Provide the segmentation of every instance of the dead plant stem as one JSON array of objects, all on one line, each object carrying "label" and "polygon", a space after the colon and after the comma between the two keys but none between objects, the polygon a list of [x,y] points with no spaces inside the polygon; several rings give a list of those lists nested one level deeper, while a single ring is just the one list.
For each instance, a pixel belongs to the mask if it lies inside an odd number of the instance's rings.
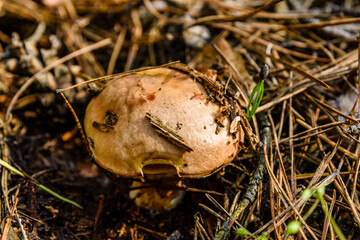
[{"label": "dead plant stem", "polygon": [[16,93],[11,100],[8,107],[6,111],[5,119],[5,123],[10,117],[10,114],[17,100],[25,91],[36,79],[36,77],[37,77],[49,71],[55,67],[68,61],[85,53],[104,47],[112,43],[111,38],[107,38],[101,41],[85,47],[69,54],[66,56],[55,61],[51,64],[41,70],[27,80]]}]

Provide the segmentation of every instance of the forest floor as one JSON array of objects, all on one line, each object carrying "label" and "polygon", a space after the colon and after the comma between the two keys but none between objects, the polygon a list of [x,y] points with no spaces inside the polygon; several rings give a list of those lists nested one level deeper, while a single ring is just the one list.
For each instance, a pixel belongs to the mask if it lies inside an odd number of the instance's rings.
[{"label": "forest floor", "polygon": [[[0,0],[0,126],[1,196],[0,201],[1,239],[213,239],[221,229],[226,231],[228,239],[244,239],[239,234],[247,229],[247,239],[330,239],[359,239],[360,217],[359,185],[360,151],[359,95],[360,15],[360,2],[351,0],[337,1],[290,0],[225,1],[211,0],[192,1],[180,0],[146,0],[142,1],[112,0],[38,0]],[[86,81],[91,79],[142,67],[166,64],[177,60],[193,68],[215,69],[219,76],[228,76],[222,80],[243,92],[237,100],[246,112],[248,98],[255,87],[263,63],[269,65],[269,74],[264,81],[264,95],[256,114],[250,122],[252,131],[260,140],[266,126],[271,131],[271,142],[265,143],[269,148],[266,159],[259,164],[261,143],[254,150],[248,140],[233,162],[209,177],[185,182],[186,195],[179,207],[167,212],[155,212],[138,208],[128,196],[131,179],[111,180],[92,161],[71,110],[58,90],[70,88],[62,92],[82,124],[86,107],[91,98]],[[230,232],[226,227],[249,187],[258,191],[239,215]],[[254,187],[250,182],[261,167],[265,170],[263,180]],[[301,227],[289,236],[288,224]],[[269,124],[263,127],[259,120],[263,115]],[[40,186],[48,188],[65,198],[58,196]]]}]

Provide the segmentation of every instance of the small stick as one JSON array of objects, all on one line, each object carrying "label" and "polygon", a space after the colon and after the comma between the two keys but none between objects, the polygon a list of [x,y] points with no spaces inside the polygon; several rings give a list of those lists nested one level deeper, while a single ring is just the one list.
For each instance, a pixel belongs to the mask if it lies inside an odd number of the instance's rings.
[{"label": "small stick", "polygon": [[260,151],[258,159],[258,166],[254,174],[253,178],[249,181],[249,186],[245,194],[243,199],[235,210],[231,215],[222,225],[215,237],[214,240],[220,240],[225,239],[226,235],[230,230],[232,226],[240,215],[246,208],[250,203],[254,201],[258,188],[263,178],[265,170],[265,148],[268,149],[270,145],[271,132],[270,128],[270,124],[264,114],[260,114],[260,121],[263,127],[262,138],[262,143],[264,144],[264,148],[260,148]]},{"label": "small stick", "polygon": [[[216,43],[212,44],[212,45],[215,50],[225,61],[228,64],[235,74],[238,81],[243,81],[241,75],[237,69],[234,65],[230,60],[222,51],[217,45]],[[246,104],[248,104],[249,100],[247,96],[242,88],[239,84],[239,83],[233,80],[232,81],[236,87],[239,92],[245,103]]]},{"label": "small stick", "polygon": [[178,62],[173,62],[175,63],[168,66],[167,65],[168,68],[177,70],[183,72],[187,73],[192,77],[199,81],[201,83],[203,83],[213,91],[218,94],[222,95],[224,88],[220,83],[215,81],[212,79],[206,74],[204,74],[184,64],[182,64]]},{"label": "small stick", "polygon": [[189,152],[193,151],[192,147],[187,146],[182,137],[177,134],[172,128],[164,123],[157,117],[149,113],[146,113],[145,117],[149,119],[151,124],[155,129],[155,131],[168,140],[172,143],[186,151]]},{"label": "small stick", "polygon": [[[356,192],[357,187],[357,183],[356,185],[358,178],[358,173],[360,166],[360,157],[357,151],[354,153],[359,157],[357,157],[355,169],[354,180],[351,192],[351,199],[354,200]],[[358,150],[359,145],[357,142],[356,147]]]},{"label": "small stick", "polygon": [[270,101],[267,103],[263,105],[258,108],[257,107],[256,113],[260,112],[272,107],[273,106],[286,100],[308,89],[312,84],[308,84],[310,85],[307,85],[294,91],[295,92],[288,93],[288,94],[283,96],[279,98],[275,98],[274,100]]},{"label": "small stick", "polygon": [[[280,167],[281,171],[280,172],[284,177],[286,176],[286,172],[283,159],[282,156],[282,154],[280,150],[280,146],[278,140],[278,136],[276,132],[275,125],[272,117],[270,113],[268,113],[268,117],[272,127],[273,137],[273,138],[275,142],[276,151],[278,155],[278,160]],[[292,195],[290,186],[288,182],[289,181],[284,181],[284,183],[285,189],[290,198],[293,199],[293,195]]]},{"label": "small stick", "polygon": [[345,118],[353,122],[359,123],[360,121],[360,120],[358,120],[350,116],[349,116],[334,108],[325,103],[314,97],[312,97],[309,95],[305,93],[305,96],[309,98],[311,99],[309,100],[313,100],[315,101],[320,105],[328,109]]},{"label": "small stick", "polygon": [[15,215],[18,221],[22,234],[24,240],[28,240],[27,236],[25,231],[21,220],[18,214],[18,212],[16,208],[15,209]]},{"label": "small stick", "polygon": [[205,205],[200,203],[199,206],[201,207],[208,212],[213,215],[217,218],[222,219],[220,220],[225,221],[225,218],[219,214],[217,213],[213,210]]},{"label": "small stick", "polygon": [[[299,180],[304,179],[308,179],[313,177],[316,173],[317,172],[312,172],[314,173],[309,173],[297,174],[297,179]],[[339,174],[340,176],[345,175],[355,174],[355,173],[354,169],[353,171],[347,171],[339,172]],[[326,173],[326,172],[322,174],[321,177],[325,177],[330,175],[330,173]],[[287,178],[290,178],[290,175],[288,175]],[[360,174],[360,171],[359,172]]]}]

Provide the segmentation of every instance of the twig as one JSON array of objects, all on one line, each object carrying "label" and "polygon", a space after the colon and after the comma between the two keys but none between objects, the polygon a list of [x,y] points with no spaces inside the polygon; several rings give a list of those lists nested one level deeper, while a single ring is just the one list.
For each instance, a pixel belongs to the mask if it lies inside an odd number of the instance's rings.
[{"label": "twig", "polygon": [[320,200],[321,206],[327,218],[329,218],[329,220],[333,228],[337,235],[340,240],[346,240],[346,238],[341,231],[334,219],[330,214],[326,204],[326,202],[323,195],[322,194],[318,194],[318,196]]},{"label": "twig", "polygon": [[[268,117],[272,127],[273,131],[273,138],[275,142],[276,152],[277,150],[280,166],[281,172],[283,177],[285,178],[286,176],[286,170],[284,164],[284,163],[280,150],[280,148],[277,135],[275,128],[275,126],[271,114],[268,114]],[[293,194],[292,196],[291,188],[287,180],[288,179],[284,179],[285,191],[286,189],[287,194],[289,194],[290,198],[293,199]]]},{"label": "twig", "polygon": [[318,99],[307,94],[304,94],[308,97],[315,101],[322,106],[330,110],[347,119],[353,122],[358,123],[360,122],[360,120],[358,120],[352,117],[347,115],[336,109],[323,102]]},{"label": "twig", "polygon": [[200,203],[199,206],[201,207],[208,212],[213,215],[217,218],[221,219],[221,220],[225,221],[225,218],[219,214],[217,213],[209,207],[208,207],[205,205]]},{"label": "twig", "polygon": [[310,87],[310,85],[306,85],[308,86],[305,86],[296,90],[295,91],[288,94],[284,96],[273,100],[261,106],[257,109],[256,113],[263,111],[281,102],[293,97],[298,94],[306,90],[307,90],[308,87]]},{"label": "twig", "polygon": [[269,149],[270,143],[271,134],[270,125],[269,121],[266,118],[264,114],[260,114],[260,122],[262,127],[262,131],[261,138],[264,148],[260,148],[258,159],[258,166],[256,170],[252,179],[250,180],[249,185],[244,197],[238,205],[238,206],[235,210],[231,215],[222,225],[220,229],[216,235],[214,239],[216,240],[220,240],[224,239],[234,223],[240,215],[246,208],[250,203],[254,201],[257,191],[259,186],[262,181],[265,170],[265,153],[264,149]]},{"label": "twig", "polygon": [[239,92],[245,103],[246,104],[248,104],[249,99],[245,93],[244,89],[242,88],[238,82],[236,81],[242,81],[242,76],[234,65],[230,60],[217,45],[217,43],[212,44],[212,45],[215,50],[224,60],[230,67],[232,71],[233,71],[235,75],[237,80],[233,82]]},{"label": "twig", "polygon": [[271,55],[267,55],[275,61],[278,61],[287,67],[303,75],[308,78],[313,82],[326,88],[330,88],[331,87],[324,82],[315,76],[307,72],[295,65],[280,58],[277,59]]},{"label": "twig", "polygon": [[[351,194],[351,198],[353,201],[356,193],[357,185],[358,184],[356,184],[358,180],[358,173],[360,166],[360,157],[358,152],[356,152],[354,153],[358,156],[356,162],[355,171],[352,189]],[[357,149],[359,146],[359,144],[356,144]]]}]

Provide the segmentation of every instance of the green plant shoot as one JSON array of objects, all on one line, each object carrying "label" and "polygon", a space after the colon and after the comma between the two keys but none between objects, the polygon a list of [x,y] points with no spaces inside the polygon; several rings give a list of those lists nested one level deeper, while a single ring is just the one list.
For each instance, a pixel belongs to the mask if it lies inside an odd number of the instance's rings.
[{"label": "green plant shoot", "polygon": [[252,234],[246,229],[242,227],[240,228],[235,228],[234,230],[235,234],[239,236],[244,237],[248,236],[256,240],[267,240],[267,238],[265,234],[263,233],[262,232],[261,236],[257,236]]},{"label": "green plant shoot", "polygon": [[[305,220],[313,213],[315,209],[318,205],[320,202],[322,210],[325,214],[326,217],[329,218],[331,224],[337,236],[340,240],[346,240],[346,238],[335,221],[334,219],[329,212],[326,202],[324,198],[325,190],[325,185],[321,185],[320,187],[307,189],[305,189],[302,195],[302,199],[306,199],[310,198],[311,194],[316,199],[314,203],[304,216],[304,220]],[[291,221],[287,226],[286,232],[288,235],[292,235],[297,233],[302,225],[303,224],[299,221]],[[313,190],[315,189],[317,191],[316,192],[312,194]]]},{"label": "green plant shoot", "polygon": [[[250,95],[249,102],[247,108],[247,117],[248,121],[250,121],[252,117],[256,112],[256,111],[260,104],[263,96],[264,90],[264,82],[265,80],[269,74],[269,66],[265,63],[261,68],[259,73],[259,77],[254,78],[254,79],[257,83],[257,84],[253,90]],[[255,100],[254,99],[254,95],[255,97],[256,95]]]},{"label": "green plant shoot", "polygon": [[[249,103],[247,109],[247,118],[249,122],[255,113],[261,102],[263,96],[264,88],[264,83],[263,81],[259,81],[253,90],[251,94],[249,99]],[[256,93],[256,97],[253,104],[252,103],[255,95]]]}]

